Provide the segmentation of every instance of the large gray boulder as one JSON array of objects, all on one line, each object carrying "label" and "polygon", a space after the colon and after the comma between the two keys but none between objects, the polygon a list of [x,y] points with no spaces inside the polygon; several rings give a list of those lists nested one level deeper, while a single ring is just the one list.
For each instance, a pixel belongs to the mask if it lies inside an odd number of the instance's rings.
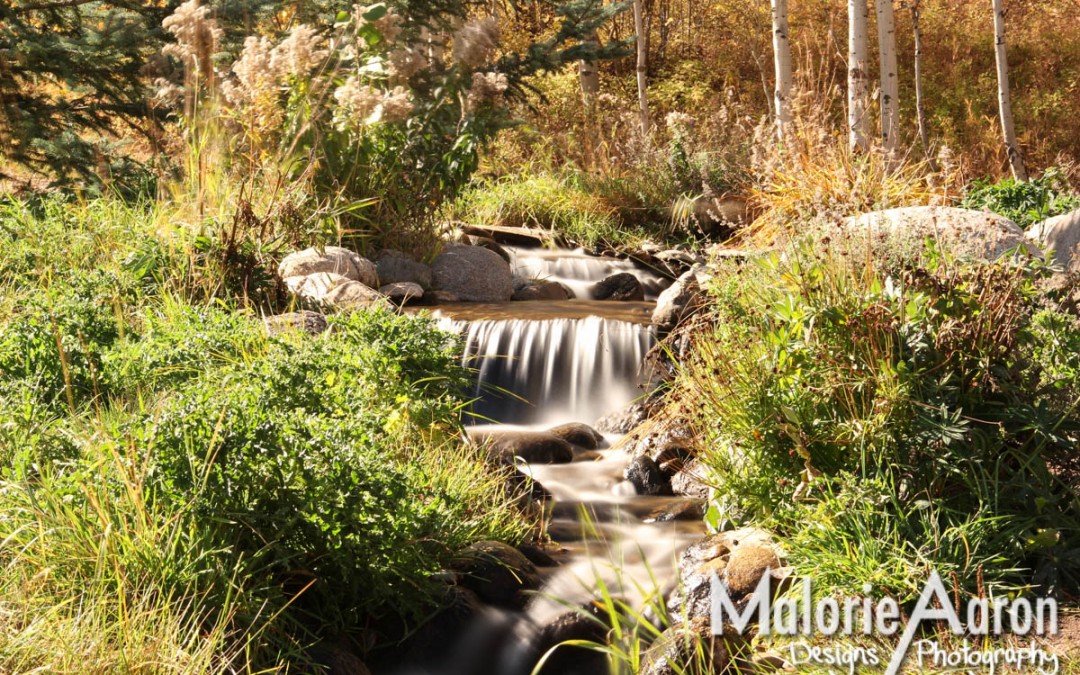
[{"label": "large gray boulder", "polygon": [[510,266],[496,253],[486,248],[475,246],[456,245],[450,244],[432,262],[433,281],[435,288],[452,293],[464,302],[502,302],[511,300],[513,292],[512,272]]},{"label": "large gray boulder", "polygon": [[284,282],[290,293],[311,303],[321,303],[330,292],[337,287],[350,282],[358,283],[341,274],[330,272],[317,272],[313,274],[289,276],[284,278]]},{"label": "large gray boulder", "polygon": [[413,283],[418,285],[425,291],[432,288],[432,271],[429,266],[414,260],[404,253],[390,249],[380,251],[376,259],[376,266],[379,280],[382,285],[387,285],[397,283]]},{"label": "large gray boulder", "polygon": [[696,270],[690,270],[681,276],[658,296],[657,303],[652,316],[652,323],[658,326],[661,331],[669,331],[676,327],[682,320],[690,316],[704,305],[704,296],[701,289]]},{"label": "large gray boulder", "polygon": [[1028,239],[1045,250],[1054,249],[1054,262],[1068,272],[1080,271],[1080,217],[1080,208],[1069,213],[1049,218],[1039,223],[1028,230],[1027,235]]},{"label": "large gray boulder", "polygon": [[[1023,231],[1012,221],[993,213],[949,207],[933,206],[917,206],[891,209],[867,213],[848,219],[847,223],[853,231],[867,231],[874,240],[893,249],[910,248],[912,253],[918,253],[927,237],[935,239],[956,256],[984,260],[995,260],[1016,247],[1027,242]],[[1034,250],[1035,255],[1041,255],[1040,251]]]},{"label": "large gray boulder", "polygon": [[371,288],[377,288],[379,284],[375,265],[370,261],[347,249],[336,246],[327,246],[320,248],[309,248],[286,256],[281,262],[278,269],[279,275],[284,279],[292,277],[303,277],[319,273],[329,273],[341,275],[348,279],[359,282]]}]

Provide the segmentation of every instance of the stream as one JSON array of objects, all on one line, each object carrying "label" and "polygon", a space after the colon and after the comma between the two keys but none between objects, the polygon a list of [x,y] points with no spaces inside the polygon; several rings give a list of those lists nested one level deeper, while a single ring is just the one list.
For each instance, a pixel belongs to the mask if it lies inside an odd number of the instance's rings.
[{"label": "stream", "polygon": [[[595,425],[599,417],[621,410],[642,394],[649,379],[643,359],[657,338],[649,323],[656,296],[665,281],[628,261],[590,256],[581,251],[508,248],[516,275],[561,282],[577,296],[571,300],[437,306],[434,314],[444,329],[466,336],[465,364],[477,372],[476,402],[471,413],[484,423],[469,428],[470,433],[515,430],[545,430],[568,421]],[[490,609],[438,663],[422,671],[435,675],[528,675],[535,664],[535,649],[530,649],[540,631],[557,617],[595,597],[600,584],[635,607],[647,594],[674,584],[678,554],[705,531],[700,519],[681,520],[656,517],[689,500],[681,497],[641,496],[622,475],[630,457],[622,449],[612,449],[621,437],[605,433],[599,451],[577,454],[571,463],[519,466],[552,493],[554,504],[548,532],[559,547],[557,567],[540,569],[546,575],[542,587],[522,613]],[[598,281],[621,271],[635,274],[646,291],[646,302],[595,301],[589,298],[589,288]],[[544,671],[545,675],[598,671],[581,666]]]}]

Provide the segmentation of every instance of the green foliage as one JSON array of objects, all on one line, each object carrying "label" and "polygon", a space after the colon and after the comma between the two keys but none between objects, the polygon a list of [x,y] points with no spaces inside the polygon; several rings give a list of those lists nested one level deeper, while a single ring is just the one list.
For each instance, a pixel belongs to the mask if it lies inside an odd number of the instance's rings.
[{"label": "green foliage", "polygon": [[793,559],[835,588],[854,591],[868,578],[901,597],[918,589],[928,567],[957,574],[963,587],[973,590],[979,573],[990,581],[1066,590],[1080,581],[1080,502],[1062,478],[1060,459],[1069,453],[1080,425],[1076,409],[1074,372],[1068,364],[1051,371],[1041,365],[1053,359],[1054,314],[1035,314],[1040,298],[1034,282],[1040,272],[1033,263],[960,264],[932,250],[923,262],[868,258],[839,244],[828,247],[818,243],[732,271],[717,283],[713,327],[697,338],[698,352],[681,374],[677,393],[692,409],[705,441],[703,458],[718,480],[713,523],[753,521],[771,524],[789,538]]},{"label": "green foliage", "polygon": [[1066,213],[1080,207],[1080,196],[1071,193],[1060,171],[1051,168],[1038,178],[1022,182],[1009,178],[996,183],[988,179],[977,180],[970,187],[961,201],[961,207],[973,209],[986,209],[1012,220],[1022,228],[1026,229],[1050,217]]}]

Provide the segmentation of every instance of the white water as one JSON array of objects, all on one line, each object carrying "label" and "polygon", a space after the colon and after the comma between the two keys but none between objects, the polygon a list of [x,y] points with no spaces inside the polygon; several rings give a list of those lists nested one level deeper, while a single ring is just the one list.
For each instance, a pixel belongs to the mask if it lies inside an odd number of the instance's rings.
[{"label": "white water", "polygon": [[591,288],[599,281],[609,276],[620,273],[633,273],[643,285],[646,299],[654,300],[668,282],[659,274],[643,268],[632,261],[613,258],[590,256],[582,249],[534,249],[503,246],[510,253],[514,274],[525,278],[560,282],[572,290],[577,299],[592,299]]},{"label": "white water", "polygon": [[646,325],[592,316],[579,319],[562,318],[541,320],[519,319],[480,320],[468,322],[444,318],[439,323],[444,330],[464,335],[466,340],[464,364],[477,371],[476,401],[472,412],[482,420],[515,424],[581,422],[592,424],[601,416],[620,409],[643,393],[641,387],[649,378],[643,368],[644,357],[654,342],[653,331]]}]

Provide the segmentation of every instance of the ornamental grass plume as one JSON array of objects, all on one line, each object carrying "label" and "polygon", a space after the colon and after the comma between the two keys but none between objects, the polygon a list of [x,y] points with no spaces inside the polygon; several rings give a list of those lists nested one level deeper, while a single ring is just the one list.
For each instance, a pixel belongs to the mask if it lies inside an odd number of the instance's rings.
[{"label": "ornamental grass plume", "polygon": [[272,72],[280,76],[305,77],[321,65],[329,53],[329,50],[321,48],[322,38],[311,26],[300,24],[293,28],[289,35],[271,52],[269,65]]},{"label": "ornamental grass plume", "polygon": [[213,76],[212,56],[217,50],[223,31],[214,19],[210,17],[210,8],[200,5],[198,0],[187,0],[162,22],[162,27],[175,37],[176,42],[166,46],[163,51],[165,55],[174,57],[181,61],[189,72],[194,73],[195,77],[209,79]]},{"label": "ornamental grass plume", "polygon": [[467,94],[467,106],[468,111],[474,111],[485,106],[496,105],[501,101],[508,87],[508,79],[505,74],[493,72],[478,72],[472,74],[471,85]]},{"label": "ornamental grass plume", "polygon": [[454,60],[470,68],[475,68],[484,64],[497,47],[499,39],[499,29],[495,17],[488,17],[482,20],[468,22],[453,35],[453,56]]}]

